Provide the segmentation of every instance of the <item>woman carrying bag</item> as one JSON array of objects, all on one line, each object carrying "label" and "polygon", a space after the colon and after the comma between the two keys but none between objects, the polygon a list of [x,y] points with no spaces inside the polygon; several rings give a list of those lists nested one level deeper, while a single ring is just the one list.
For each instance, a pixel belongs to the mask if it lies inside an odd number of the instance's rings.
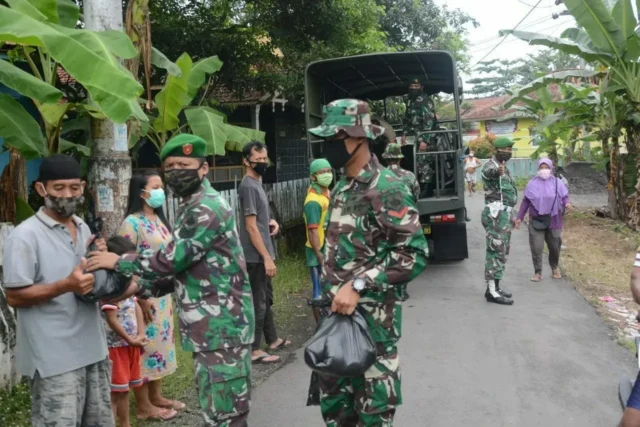
[{"label": "woman carrying bag", "polygon": [[538,173],[536,177],[532,178],[525,188],[523,200],[514,226],[519,229],[525,215],[529,212],[529,239],[534,269],[534,275],[530,281],[537,282],[542,281],[542,253],[546,242],[549,252],[549,261],[554,279],[562,278],[559,267],[560,252],[562,243],[562,235],[563,217],[565,210],[571,207],[568,196],[568,190],[563,181],[555,177],[553,173],[553,162],[547,158],[538,161]]}]

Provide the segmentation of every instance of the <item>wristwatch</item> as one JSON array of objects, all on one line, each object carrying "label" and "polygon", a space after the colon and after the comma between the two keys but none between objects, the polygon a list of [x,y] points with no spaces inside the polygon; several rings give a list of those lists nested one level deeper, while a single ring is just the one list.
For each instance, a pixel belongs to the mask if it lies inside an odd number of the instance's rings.
[{"label": "wristwatch", "polygon": [[361,295],[366,291],[366,283],[364,279],[360,278],[356,278],[352,283],[352,289],[357,292]]}]

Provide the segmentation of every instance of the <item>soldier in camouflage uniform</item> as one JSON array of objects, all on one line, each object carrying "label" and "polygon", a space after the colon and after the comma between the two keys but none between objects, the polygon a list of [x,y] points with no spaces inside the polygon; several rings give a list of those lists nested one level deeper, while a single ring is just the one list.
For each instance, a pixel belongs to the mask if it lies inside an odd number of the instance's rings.
[{"label": "soldier in camouflage uniform", "polygon": [[321,126],[308,131],[324,139],[323,152],[334,169],[344,168],[344,174],[332,192],[324,252],[323,287],[326,296],[332,299],[332,311],[350,316],[357,308],[365,316],[377,348],[377,361],[362,377],[346,378],[320,376],[320,403],[322,415],[327,426],[392,426],[396,408],[402,401],[397,343],[401,335],[402,323],[402,307],[401,302],[404,286],[426,268],[428,253],[427,243],[422,231],[413,197],[403,183],[390,171],[382,167],[375,156],[369,152],[369,142],[383,131],[370,123],[369,108],[367,102],[351,99],[332,101],[324,110],[326,116]]},{"label": "soldier in camouflage uniform", "polygon": [[400,144],[392,143],[388,144],[382,157],[387,161],[388,167],[406,186],[413,195],[416,202],[419,199],[420,187],[414,173],[400,167],[400,160],[404,158]]},{"label": "soldier in camouflage uniform", "polygon": [[[161,153],[167,186],[182,199],[173,232],[173,240],[163,249],[155,253],[148,251],[140,255],[126,255],[121,258],[109,253],[92,253],[89,262],[90,270],[109,268],[128,275],[141,276],[142,296],[161,296],[175,290],[183,350],[194,353],[195,377],[200,405],[207,426],[235,427],[246,426],[250,407],[251,373],[251,344],[254,338],[254,310],[244,255],[240,244],[233,211],[225,199],[207,181],[208,164],[204,161],[206,141],[192,135],[182,134],[167,142]],[[174,276],[172,281],[150,282],[166,276]]]},{"label": "soldier in camouflage uniform", "polygon": [[407,107],[404,120],[404,136],[416,136],[421,132],[432,130],[435,123],[435,107],[432,99],[428,96],[424,95],[422,86],[417,79],[409,86]]},{"label": "soldier in camouflage uniform", "polygon": [[486,231],[486,247],[485,278],[487,285],[485,295],[486,301],[507,305],[513,305],[512,294],[500,288],[500,280],[503,278],[506,260],[509,253],[514,208],[517,202],[517,191],[514,180],[505,164],[511,158],[513,142],[509,138],[501,137],[494,141],[496,152],[494,157],[483,166],[482,175],[485,191],[485,208],[482,213],[481,221]]},{"label": "soldier in camouflage uniform", "polygon": [[417,177],[421,191],[419,198],[430,197],[430,187],[433,182],[434,176],[434,170],[431,162],[433,157],[419,154],[420,153],[425,153],[429,151],[428,143],[425,141],[424,136],[418,137],[418,148],[416,158]]}]

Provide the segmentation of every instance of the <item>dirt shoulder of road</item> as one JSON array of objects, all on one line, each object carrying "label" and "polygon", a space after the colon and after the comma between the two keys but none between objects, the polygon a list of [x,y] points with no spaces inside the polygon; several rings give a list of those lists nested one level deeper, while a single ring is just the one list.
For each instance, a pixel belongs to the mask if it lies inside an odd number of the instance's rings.
[{"label": "dirt shoulder of road", "polygon": [[629,288],[629,278],[636,251],[640,244],[640,233],[633,231],[617,221],[597,217],[592,210],[574,210],[565,217],[561,266],[566,277],[573,283],[580,294],[591,303],[615,330],[619,343],[629,347],[630,338],[637,333],[635,315],[639,308],[632,300]]}]

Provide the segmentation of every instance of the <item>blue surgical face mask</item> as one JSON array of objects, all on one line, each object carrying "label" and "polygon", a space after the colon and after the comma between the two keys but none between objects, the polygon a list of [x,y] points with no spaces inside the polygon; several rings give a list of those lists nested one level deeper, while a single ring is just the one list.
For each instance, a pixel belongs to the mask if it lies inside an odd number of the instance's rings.
[{"label": "blue surgical face mask", "polygon": [[156,209],[164,205],[166,198],[165,193],[163,189],[153,189],[149,191],[142,190],[146,192],[151,196],[147,199],[145,199],[146,202],[151,208]]}]

